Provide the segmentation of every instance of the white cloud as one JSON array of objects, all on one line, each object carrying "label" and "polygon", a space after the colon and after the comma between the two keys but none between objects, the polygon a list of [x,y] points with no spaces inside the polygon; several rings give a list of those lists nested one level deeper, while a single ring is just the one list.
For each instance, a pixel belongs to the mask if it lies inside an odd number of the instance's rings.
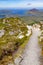
[{"label": "white cloud", "polygon": [[37,2],[35,3],[36,2],[32,3],[31,4],[29,7],[43,7],[43,2]]},{"label": "white cloud", "polygon": [[22,3],[15,4],[14,7],[19,8],[23,8],[34,7],[43,7],[43,2],[34,2],[30,3],[26,2],[20,2]]},{"label": "white cloud", "polygon": [[[13,8],[27,8],[31,7],[29,8],[38,7],[43,7],[43,2],[34,2],[22,1],[23,2],[15,3],[10,2],[12,3],[0,3],[0,7],[5,8],[10,8],[8,7]],[[36,1],[37,0],[35,0],[35,1]]]}]

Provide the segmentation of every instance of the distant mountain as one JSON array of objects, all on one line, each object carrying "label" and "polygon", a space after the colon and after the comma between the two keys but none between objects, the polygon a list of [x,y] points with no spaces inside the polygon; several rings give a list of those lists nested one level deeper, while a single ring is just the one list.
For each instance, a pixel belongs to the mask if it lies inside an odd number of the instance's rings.
[{"label": "distant mountain", "polygon": [[33,8],[34,9],[30,9],[27,13],[28,15],[33,16],[42,16],[43,18],[43,11],[42,13],[39,9]]},{"label": "distant mountain", "polygon": [[39,10],[35,8],[34,8],[28,11],[32,12],[39,12]]}]

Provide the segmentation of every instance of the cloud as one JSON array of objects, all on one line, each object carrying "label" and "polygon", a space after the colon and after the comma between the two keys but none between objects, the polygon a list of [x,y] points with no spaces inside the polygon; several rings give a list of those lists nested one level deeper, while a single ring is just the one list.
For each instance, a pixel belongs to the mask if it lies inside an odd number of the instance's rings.
[{"label": "cloud", "polygon": [[33,5],[30,3],[26,4],[29,5]]},{"label": "cloud", "polygon": [[40,0],[0,0],[0,7],[3,8],[26,8],[39,7],[43,7],[43,3],[42,0],[41,1],[40,3]]}]

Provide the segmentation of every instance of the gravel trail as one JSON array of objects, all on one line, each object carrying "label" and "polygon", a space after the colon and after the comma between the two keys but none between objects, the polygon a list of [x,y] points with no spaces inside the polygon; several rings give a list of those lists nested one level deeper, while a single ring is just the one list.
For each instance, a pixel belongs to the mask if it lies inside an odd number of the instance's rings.
[{"label": "gravel trail", "polygon": [[21,63],[19,64],[22,65],[40,65],[39,56],[40,58],[40,48],[38,44],[38,36],[40,32],[40,30],[36,28],[34,30],[32,27],[32,32],[33,32],[32,36],[31,36],[29,41],[24,51],[23,55],[23,59]]}]

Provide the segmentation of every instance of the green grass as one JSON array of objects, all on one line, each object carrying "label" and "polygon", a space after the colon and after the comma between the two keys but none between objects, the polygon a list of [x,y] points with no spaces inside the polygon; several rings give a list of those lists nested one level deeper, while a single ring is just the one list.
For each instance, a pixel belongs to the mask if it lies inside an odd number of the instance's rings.
[{"label": "green grass", "polygon": [[[5,34],[1,37],[0,38],[0,57],[2,55],[3,51],[4,50],[9,51],[7,50],[13,51],[17,51],[14,49],[20,48],[18,47],[23,48],[24,48],[26,44],[27,43],[24,43],[27,39],[26,35],[25,37],[26,34],[28,30],[26,26],[27,24],[21,20],[22,19],[15,17],[17,18],[9,17],[11,18],[6,18],[0,19],[0,31],[1,29],[5,30]],[[20,32],[21,32],[22,32],[22,33],[24,36],[24,38],[20,39],[17,38],[17,36],[18,36]],[[9,34],[10,31],[14,31],[14,34],[12,35]],[[5,22],[4,24],[2,23]],[[19,29],[20,31],[19,33]],[[4,20],[6,21],[3,21]],[[9,24],[10,24],[10,25],[9,26]]]}]

